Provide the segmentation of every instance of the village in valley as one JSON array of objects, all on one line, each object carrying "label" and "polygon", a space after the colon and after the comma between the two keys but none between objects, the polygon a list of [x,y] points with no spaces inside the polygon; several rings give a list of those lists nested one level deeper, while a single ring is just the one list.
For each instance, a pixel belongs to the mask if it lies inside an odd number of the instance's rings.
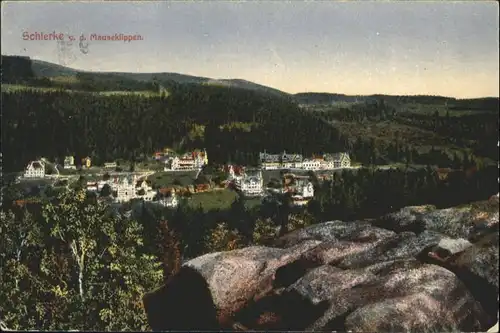
[{"label": "village in valley", "polygon": [[1,104],[0,195],[0,328],[1,332],[42,331],[95,332],[280,332],[498,332],[500,161],[498,9],[492,1],[428,1],[395,1],[293,1],[293,5],[278,1],[137,1],[36,1],[6,1],[2,6]]},{"label": "village in valley", "polygon": [[[305,157],[301,154],[283,152],[278,153],[259,152],[259,166],[245,166],[228,163],[223,165],[210,165],[207,151],[198,149],[182,154],[178,154],[166,147],[163,151],[158,151],[141,163],[129,164],[128,171],[118,162],[105,162],[98,166],[92,164],[92,157],[86,156],[77,166],[74,156],[67,156],[61,164],[42,158],[29,162],[23,174],[17,177],[16,183],[31,185],[34,181],[42,193],[48,188],[79,186],[96,195],[100,199],[118,205],[126,203],[136,199],[140,202],[147,202],[170,208],[178,207],[181,198],[190,198],[193,194],[226,191],[230,191],[247,198],[264,200],[276,194],[290,193],[293,206],[305,206],[314,196],[314,187],[310,177],[313,173],[317,179],[327,179],[333,172],[348,168],[353,168],[349,154],[345,152],[317,155]],[[178,178],[184,178],[184,182],[180,182]]]}]

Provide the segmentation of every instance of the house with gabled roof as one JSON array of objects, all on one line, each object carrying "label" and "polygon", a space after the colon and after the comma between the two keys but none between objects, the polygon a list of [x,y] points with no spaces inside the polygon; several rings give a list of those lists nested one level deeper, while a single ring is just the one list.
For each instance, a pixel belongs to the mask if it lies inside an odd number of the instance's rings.
[{"label": "house with gabled roof", "polygon": [[136,185],[136,193],[137,197],[146,201],[153,201],[153,200],[157,194],[157,191],[152,188],[147,182],[146,180],[141,180],[143,181],[139,181]]},{"label": "house with gabled roof", "polygon": [[237,190],[242,192],[245,196],[259,196],[263,194],[263,190],[264,188],[262,170],[245,170],[245,172],[242,176],[235,179],[235,186]]},{"label": "house with gabled roof", "polygon": [[259,157],[261,165],[263,170],[276,170],[281,168],[281,154],[268,154],[268,153],[264,151],[264,152],[259,154]]},{"label": "house with gabled roof", "polygon": [[195,151],[186,153],[180,156],[171,157],[165,160],[165,164],[164,171],[172,171],[183,170],[188,171],[201,169],[203,166],[208,164],[208,155],[205,149],[202,151],[196,150]]},{"label": "house with gabled roof", "polygon": [[349,168],[351,165],[351,160],[349,154],[345,152],[339,152],[341,153],[327,154],[323,155],[324,160],[327,164],[329,169],[334,168],[332,169],[343,168]]},{"label": "house with gabled roof", "polygon": [[24,176],[26,178],[44,178],[45,176],[45,165],[42,161],[38,160],[36,161],[31,161],[28,165],[25,171]]},{"label": "house with gabled roof", "polygon": [[300,154],[287,154],[285,151],[281,156],[281,163],[283,168],[288,169],[300,169],[304,166],[302,164],[303,160],[303,156]]},{"label": "house with gabled roof", "polygon": [[127,202],[135,198],[136,198],[136,182],[135,175],[131,181],[128,177],[124,177],[120,182],[117,181],[112,188],[116,190],[116,193],[115,202],[121,203],[123,202]]},{"label": "house with gabled roof", "polygon": [[310,199],[314,198],[314,188],[312,184],[307,176],[299,176],[292,174],[285,174],[284,177],[284,192],[288,192],[292,194],[292,201],[293,205],[298,206],[304,205],[308,203]]}]

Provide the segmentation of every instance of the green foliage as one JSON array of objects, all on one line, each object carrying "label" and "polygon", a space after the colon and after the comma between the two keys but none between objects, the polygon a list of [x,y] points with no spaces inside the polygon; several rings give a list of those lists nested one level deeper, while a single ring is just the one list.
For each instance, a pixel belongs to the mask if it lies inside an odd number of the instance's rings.
[{"label": "green foliage", "polygon": [[142,295],[162,282],[161,266],[156,257],[143,251],[142,228],[136,221],[127,221],[113,216],[106,205],[90,199],[81,191],[63,191],[57,198],[43,204],[41,214],[37,214],[35,219],[28,211],[17,214],[12,211],[2,212],[2,232],[7,241],[1,243],[2,263],[2,286],[0,293],[2,316],[7,326],[17,329],[59,330],[97,330],[101,331],[142,330],[149,329],[142,305]]},{"label": "green foliage", "polygon": [[256,222],[255,221],[255,226],[253,232],[253,242],[258,245],[264,245],[267,240],[272,239],[276,236],[276,227],[270,219],[266,219],[258,218]]},{"label": "green foliage", "polygon": [[205,242],[205,247],[208,252],[213,252],[228,251],[236,249],[240,247],[241,243],[241,238],[239,234],[235,231],[230,230],[227,223],[222,222],[217,224],[210,234],[206,237]]},{"label": "green foliage", "polygon": [[201,206],[204,211],[207,211],[213,209],[228,209],[237,196],[237,194],[233,191],[224,189],[211,192],[199,193],[193,194],[188,205],[193,208],[197,208]]},{"label": "green foliage", "polygon": [[107,197],[111,195],[112,194],[112,190],[110,186],[107,184],[105,184],[102,188],[100,194],[101,197]]},{"label": "green foliage", "polygon": [[461,170],[451,171],[445,179],[440,179],[436,170],[431,168],[409,169],[402,168],[387,170],[367,169],[345,170],[339,175],[334,174],[333,180],[323,182],[315,192],[315,199],[310,202],[306,210],[314,216],[315,221],[322,221],[337,219],[346,221],[370,217],[376,217],[403,207],[416,205],[431,204],[441,207],[455,206],[467,202],[482,200],[498,192],[498,186],[496,182],[498,171],[496,167],[490,166],[470,173]]}]

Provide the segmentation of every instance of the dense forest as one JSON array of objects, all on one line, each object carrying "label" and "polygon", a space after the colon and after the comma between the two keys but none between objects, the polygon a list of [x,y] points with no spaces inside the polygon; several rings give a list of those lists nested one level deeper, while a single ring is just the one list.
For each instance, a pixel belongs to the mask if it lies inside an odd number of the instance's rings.
[{"label": "dense forest", "polygon": [[[498,110],[498,102],[495,106],[488,99],[482,100],[461,100],[456,104],[468,112],[458,115],[454,114],[454,106],[439,107],[446,111],[441,114],[436,110],[439,106],[431,105],[417,105],[423,110],[419,112],[411,111],[409,106],[405,104],[396,104],[385,98],[361,103],[355,103],[345,106],[325,108],[315,114],[337,128],[341,128],[348,124],[354,129],[364,128],[368,131],[383,125],[386,130],[371,135],[363,141],[361,135],[340,130],[341,135],[357,138],[349,147],[357,158],[367,164],[371,161],[377,164],[386,163],[392,161],[436,165],[442,167],[455,167],[460,164],[460,159],[473,164],[477,162],[477,157],[487,158],[493,161],[498,161],[498,151],[497,146],[499,125]],[[481,106],[485,108],[478,110],[474,109]],[[425,146],[429,149],[420,149]]]},{"label": "dense forest", "polygon": [[331,119],[341,121],[377,121],[389,118],[396,125],[400,123],[430,130],[443,138],[441,145],[453,145],[467,149],[465,160],[474,161],[476,156],[487,157],[494,161],[498,159],[497,148],[498,117],[490,113],[480,113],[461,117],[431,116],[400,112],[382,102],[366,103],[354,110],[343,110],[331,114],[311,112],[301,109],[290,100],[242,89],[195,85],[180,85],[170,90],[169,96],[117,95],[103,95],[81,92],[45,92],[30,90],[2,92],[3,113],[2,134],[5,171],[19,171],[30,160],[38,156],[61,159],[63,155],[92,156],[96,163],[121,158],[136,160],[143,156],[150,156],[153,151],[168,146],[183,150],[206,147],[212,163],[227,163],[256,164],[259,151],[279,152],[284,150],[308,155],[327,152],[348,151],[355,161],[365,164],[376,164],[399,162],[452,167],[464,159],[435,148],[422,153],[414,142],[406,142],[404,138],[387,141],[342,131],[331,123]]},{"label": "dense forest", "polygon": [[287,100],[247,90],[207,86],[195,86],[187,85],[173,89],[168,96],[115,95],[105,96],[88,93],[22,91],[2,92],[3,111],[2,140],[4,144],[5,170],[19,170],[31,159],[39,155],[51,158],[72,154],[79,156],[91,155],[96,163],[117,158],[135,159],[142,155],[150,156],[154,150],[183,143],[184,149],[205,147],[214,163],[224,163],[228,160],[237,159],[241,162],[254,162],[260,150],[277,151],[287,150],[310,154],[318,152],[332,152],[344,150],[346,140],[326,122],[303,111]]}]

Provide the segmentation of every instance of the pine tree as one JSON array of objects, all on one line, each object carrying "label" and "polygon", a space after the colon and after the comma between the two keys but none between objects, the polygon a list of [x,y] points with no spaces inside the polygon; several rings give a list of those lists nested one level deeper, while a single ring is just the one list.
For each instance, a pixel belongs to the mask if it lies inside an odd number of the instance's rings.
[{"label": "pine tree", "polygon": [[170,228],[167,221],[161,221],[159,224],[159,228],[162,236],[160,240],[160,244],[162,256],[163,268],[163,277],[164,281],[168,281],[170,277],[176,274],[180,270],[182,262],[180,246],[180,241],[178,236],[176,232]]}]

